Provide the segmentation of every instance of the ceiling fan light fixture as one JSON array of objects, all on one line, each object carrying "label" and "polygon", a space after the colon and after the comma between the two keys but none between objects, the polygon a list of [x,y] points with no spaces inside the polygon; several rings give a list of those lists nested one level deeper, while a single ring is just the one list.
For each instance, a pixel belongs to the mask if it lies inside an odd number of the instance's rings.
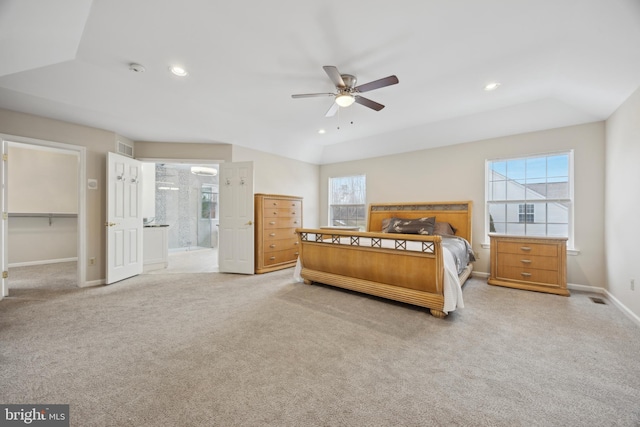
[{"label": "ceiling fan light fixture", "polygon": [[347,107],[351,105],[355,102],[355,98],[350,94],[346,93],[343,93],[336,96],[335,101],[340,107]]}]

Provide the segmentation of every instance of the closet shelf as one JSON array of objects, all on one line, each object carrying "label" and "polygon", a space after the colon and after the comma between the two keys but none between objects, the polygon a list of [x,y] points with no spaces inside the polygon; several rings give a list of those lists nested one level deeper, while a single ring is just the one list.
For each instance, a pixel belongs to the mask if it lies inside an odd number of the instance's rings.
[{"label": "closet shelf", "polygon": [[20,212],[22,213],[13,212],[9,212],[7,217],[12,218],[22,217],[24,218],[28,217],[39,218],[49,218],[49,225],[51,226],[54,218],[77,218],[78,215],[74,213],[28,213]]}]

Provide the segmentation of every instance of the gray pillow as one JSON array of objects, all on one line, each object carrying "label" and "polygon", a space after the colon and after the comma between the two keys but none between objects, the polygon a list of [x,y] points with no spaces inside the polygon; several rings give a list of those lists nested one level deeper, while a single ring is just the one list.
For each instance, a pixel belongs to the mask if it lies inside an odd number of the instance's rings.
[{"label": "gray pillow", "polygon": [[423,218],[413,219],[391,218],[387,227],[382,232],[405,234],[410,234],[433,235],[435,222],[435,217],[425,217]]},{"label": "gray pillow", "polygon": [[456,230],[450,223],[446,222],[440,222],[436,221],[435,224],[433,232],[434,235],[445,235],[443,236],[451,235],[455,235]]}]

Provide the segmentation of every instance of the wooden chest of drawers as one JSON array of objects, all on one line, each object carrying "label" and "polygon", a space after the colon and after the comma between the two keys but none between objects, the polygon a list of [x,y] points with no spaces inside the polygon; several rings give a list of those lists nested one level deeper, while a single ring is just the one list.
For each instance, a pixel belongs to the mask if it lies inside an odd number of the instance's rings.
[{"label": "wooden chest of drawers", "polygon": [[302,227],[302,198],[293,196],[265,194],[255,194],[255,273],[264,273],[294,266],[298,257],[299,243],[294,229]]},{"label": "wooden chest of drawers", "polygon": [[566,278],[566,238],[509,236],[490,234],[491,244],[490,255],[491,259],[489,284],[569,296]]}]

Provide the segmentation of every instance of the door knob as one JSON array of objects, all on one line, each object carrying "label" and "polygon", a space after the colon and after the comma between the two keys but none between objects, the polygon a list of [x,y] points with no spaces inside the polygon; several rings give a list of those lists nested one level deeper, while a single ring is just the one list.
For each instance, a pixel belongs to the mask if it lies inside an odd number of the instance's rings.
[{"label": "door knob", "polygon": [[107,222],[105,222],[105,226],[111,227],[117,225],[117,223]]},{"label": "door knob", "polygon": [[250,221],[245,224],[246,225],[252,225],[253,224],[252,221]]}]

